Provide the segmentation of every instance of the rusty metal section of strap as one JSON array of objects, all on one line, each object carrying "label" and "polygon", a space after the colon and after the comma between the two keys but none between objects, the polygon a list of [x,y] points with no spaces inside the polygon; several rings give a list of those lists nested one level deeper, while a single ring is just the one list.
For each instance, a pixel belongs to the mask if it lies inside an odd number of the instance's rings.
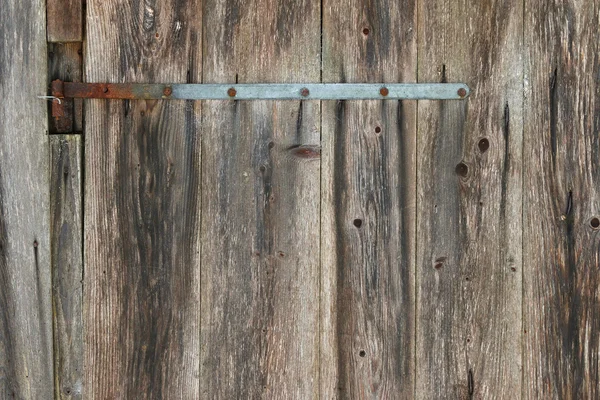
[{"label": "rusty metal section of strap", "polygon": [[238,100],[394,100],[408,99],[413,100],[458,100],[466,98],[470,92],[469,86],[462,83],[357,83],[281,84],[152,84],[126,83],[84,83],[52,81],[52,96],[60,98],[135,99],[223,100],[233,99]]}]

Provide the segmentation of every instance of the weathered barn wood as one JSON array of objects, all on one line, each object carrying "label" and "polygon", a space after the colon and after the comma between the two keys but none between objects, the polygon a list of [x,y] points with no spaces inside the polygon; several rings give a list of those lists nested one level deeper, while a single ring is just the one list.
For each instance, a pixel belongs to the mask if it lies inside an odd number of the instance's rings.
[{"label": "weathered barn wood", "polygon": [[[199,254],[200,232],[200,169],[199,108],[190,102],[91,100],[85,104],[85,231],[84,318],[85,330],[84,398],[95,398],[199,398],[200,262]],[[199,82],[201,77],[201,1],[128,2],[99,0],[88,0],[85,80],[89,82]]]},{"label": "weathered barn wood", "polygon": [[46,77],[47,59],[45,35],[45,9],[43,1],[32,0],[20,2],[3,2],[0,14],[0,37],[2,41],[0,53],[0,283],[0,399],[51,399],[53,394],[52,327],[50,268],[48,143],[47,101],[36,97],[46,94]]},{"label": "weathered barn wood", "polygon": [[[416,101],[331,101],[323,102],[322,243],[322,283],[321,398],[412,398],[414,390],[414,304],[416,146]],[[323,4],[323,82],[416,82],[416,3],[412,0],[396,2],[351,0],[337,1],[325,0]]]},{"label": "weathered barn wood", "polygon": [[519,398],[521,389],[521,267],[522,261],[521,220],[522,88],[522,45],[523,17],[521,1],[485,1],[463,0],[454,2],[421,0],[419,4],[419,81],[463,81],[474,90],[466,102],[419,102],[418,119],[417,278],[417,312],[416,397],[424,399],[453,398]]},{"label": "weathered barn wood", "polygon": [[[74,42],[72,43],[48,43],[48,84],[56,79],[60,79],[64,81],[81,82],[82,78],[82,42]],[[49,133],[73,133],[82,131],[83,99],[72,99],[66,98],[61,100],[64,111],[64,116],[55,117],[51,115],[49,126]]]},{"label": "weathered barn wood", "polygon": [[[319,227],[320,110],[319,102],[229,101],[203,102],[202,167],[202,258],[201,397],[206,398],[268,398],[297,399],[318,398],[319,326]],[[254,83],[259,82],[318,82],[320,75],[320,7],[318,2],[289,0],[282,1],[262,0],[243,2],[235,0],[208,0],[204,6],[204,82]]]},{"label": "weathered barn wood", "polygon": [[81,42],[83,39],[83,8],[82,3],[86,0],[46,0],[47,24],[47,36],[48,42]]},{"label": "weathered barn wood", "polygon": [[80,135],[56,135],[50,137],[50,165],[51,169],[50,190],[51,248],[54,340],[55,399],[81,399],[83,383],[83,333],[82,296],[83,283],[82,228],[82,156]]},{"label": "weathered barn wood", "polygon": [[[592,399],[600,397],[600,285],[598,233],[600,229],[600,55],[600,0],[501,1],[383,0],[215,0],[122,2],[115,0],[11,0],[3,2],[0,15],[0,344],[0,399],[157,399],[236,398],[331,399],[378,398],[421,399]],[[473,92],[465,101],[271,101],[85,100],[85,122],[82,100],[61,100],[71,118],[48,118],[47,85],[54,79],[89,82],[228,83],[234,89],[238,83],[385,82],[466,82]]]},{"label": "weathered barn wood", "polygon": [[524,135],[524,277],[523,318],[524,398],[546,399],[592,399],[600,397],[599,361],[600,343],[600,261],[598,229],[600,225],[600,59],[599,28],[600,2],[583,0],[557,1],[543,1],[527,0],[525,17],[526,71],[524,90],[526,120]]}]

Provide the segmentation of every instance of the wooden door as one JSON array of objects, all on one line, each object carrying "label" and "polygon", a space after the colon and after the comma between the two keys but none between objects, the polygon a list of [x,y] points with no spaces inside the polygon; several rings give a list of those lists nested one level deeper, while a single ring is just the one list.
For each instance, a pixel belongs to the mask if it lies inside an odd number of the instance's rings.
[{"label": "wooden door", "polygon": [[[0,14],[0,96],[2,100],[0,130],[0,398],[37,399],[255,399],[489,399],[592,399],[599,396],[598,231],[600,227],[599,108],[598,1],[354,0],[197,0],[183,1],[50,0],[6,0]],[[64,114],[56,115],[45,96],[52,80],[122,83],[298,83],[465,82],[473,90],[467,100],[456,101],[296,101],[62,100]]]}]

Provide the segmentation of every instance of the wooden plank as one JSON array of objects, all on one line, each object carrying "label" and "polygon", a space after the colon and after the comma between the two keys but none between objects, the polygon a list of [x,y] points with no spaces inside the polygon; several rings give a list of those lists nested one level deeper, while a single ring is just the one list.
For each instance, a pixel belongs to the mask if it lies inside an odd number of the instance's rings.
[{"label": "wooden plank", "polygon": [[[320,112],[319,101],[296,101],[212,101],[203,103],[202,226],[202,278],[201,379],[202,397],[230,399],[261,398],[301,399],[318,398],[319,322],[319,225]],[[318,82],[320,74],[320,6],[318,2],[287,0],[278,2],[265,0],[242,2],[235,0],[208,0],[205,4],[205,52],[204,83]]]},{"label": "wooden plank", "polygon": [[50,207],[51,233],[52,285],[53,302],[55,399],[82,399],[83,378],[83,338],[82,291],[83,275],[82,242],[83,238],[82,231],[82,156],[80,135],[57,135],[50,137],[51,175]]},{"label": "wooden plank", "polygon": [[522,83],[522,55],[523,9],[521,1],[490,1],[462,0],[453,2],[421,0],[419,4],[419,82],[466,82],[474,90],[466,101],[441,102],[419,101],[418,140],[417,310],[416,399],[444,398],[519,398],[521,391],[521,347],[522,233],[521,229]]},{"label": "wooden plank", "polygon": [[599,29],[600,2],[579,0],[559,1],[541,1],[527,0],[525,22],[526,55],[524,153],[524,184],[527,189],[524,196],[524,349],[524,398],[591,399],[600,397],[599,363],[600,343],[600,272],[598,228],[600,224],[600,166],[598,162],[600,121],[600,58]]},{"label": "wooden plank", "polygon": [[[82,42],[74,42],[72,43],[48,43],[48,87],[53,80],[58,79],[69,82],[81,82],[82,76]],[[58,133],[70,133],[82,131],[82,112],[83,100],[66,98],[61,100],[65,111],[65,117],[50,117],[49,132],[53,134]]]},{"label": "wooden plank", "polygon": [[47,16],[47,38],[48,42],[81,42],[83,39],[83,15],[82,0],[46,0]]},{"label": "wooden plank", "polygon": [[3,42],[0,54],[0,96],[2,103],[0,110],[0,220],[0,398],[35,399],[51,399],[53,395],[52,330],[50,265],[49,214],[48,195],[49,191],[47,101],[36,98],[46,94],[46,73],[45,6],[43,1],[30,0],[15,2],[3,2],[0,17],[0,36]]},{"label": "wooden plank", "polygon": [[[89,100],[85,107],[85,241],[84,318],[85,330],[84,398],[199,398],[200,267],[199,263],[200,175],[199,108],[192,102]],[[183,3],[175,0],[145,3],[98,0],[88,0],[87,5],[86,82],[199,82],[201,75],[201,1],[196,0]]]},{"label": "wooden plank", "polygon": [[[416,143],[416,101],[339,101],[323,103],[322,242],[322,279],[321,398],[412,398],[414,393],[414,311]],[[334,1],[326,0],[323,4],[323,82],[416,82],[416,3],[412,0],[394,2],[353,0]]]}]

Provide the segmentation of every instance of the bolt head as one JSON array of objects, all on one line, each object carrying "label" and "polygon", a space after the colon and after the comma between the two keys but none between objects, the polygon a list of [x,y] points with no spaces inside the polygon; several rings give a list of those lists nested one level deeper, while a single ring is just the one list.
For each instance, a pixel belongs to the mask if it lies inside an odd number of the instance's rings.
[{"label": "bolt head", "polygon": [[232,88],[229,88],[227,92],[228,96],[231,97],[235,97],[237,93],[236,89]]},{"label": "bolt head", "polygon": [[164,96],[171,96],[172,92],[172,88],[170,87],[165,87],[163,91]]},{"label": "bolt head", "polygon": [[309,90],[306,88],[302,88],[300,92],[301,96],[306,97],[310,94]]},{"label": "bolt head", "polygon": [[457,92],[458,96],[461,96],[459,97],[464,98],[467,94],[467,92],[465,88],[459,88]]},{"label": "bolt head", "polygon": [[389,94],[389,90],[385,87],[382,87],[380,90],[381,97],[382,96],[387,96]]}]

